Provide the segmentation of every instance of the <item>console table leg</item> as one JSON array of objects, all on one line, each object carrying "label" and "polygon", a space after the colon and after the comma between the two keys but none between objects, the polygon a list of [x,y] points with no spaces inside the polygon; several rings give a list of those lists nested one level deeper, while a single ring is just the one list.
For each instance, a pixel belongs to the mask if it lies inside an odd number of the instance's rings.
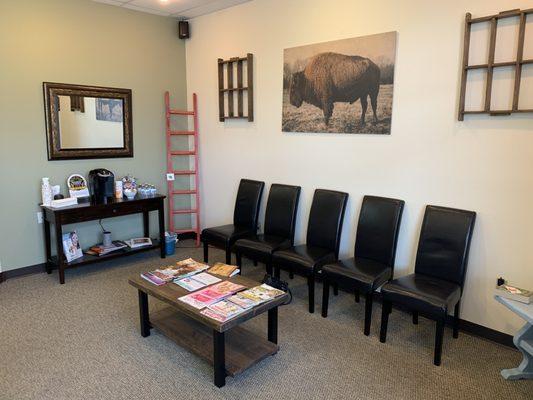
[{"label": "console table leg", "polygon": [[149,212],[147,211],[143,211],[143,221],[144,237],[150,237],[149,220]]},{"label": "console table leg", "polygon": [[56,250],[58,267],[60,284],[65,284],[65,273],[64,271],[65,267],[64,262],[64,258],[62,242],[62,237],[63,235],[61,222],[56,220],[55,224],[56,244]]},{"label": "console table leg", "polygon": [[45,243],[45,254],[46,256],[45,267],[47,274],[51,274],[52,273],[51,262],[50,264],[51,256],[51,239],[50,224],[48,220],[44,220],[43,229],[44,227]]},{"label": "console table leg", "polygon": [[277,344],[278,340],[278,307],[274,307],[268,311],[268,340],[273,343]]},{"label": "console table leg", "polygon": [[213,329],[213,335],[214,355],[213,359],[214,363],[214,382],[215,386],[219,387],[223,387],[225,384],[226,371],[225,368],[225,336],[224,332],[219,332]]},{"label": "console table leg", "polygon": [[529,379],[533,379],[533,346],[530,344],[533,343],[533,325],[527,322],[514,337],[513,340],[514,344],[523,355],[523,359],[520,365],[516,368],[502,370],[501,375],[508,380]]},{"label": "console table leg", "polygon": [[164,213],[164,209],[163,202],[161,199],[161,204],[158,210],[159,226],[160,240],[160,244],[161,258],[166,258],[165,239],[165,228]]},{"label": "console table leg", "polygon": [[150,334],[150,328],[148,304],[148,297],[146,293],[140,290],[138,291],[139,301],[140,322],[141,334],[142,337],[148,337]]}]

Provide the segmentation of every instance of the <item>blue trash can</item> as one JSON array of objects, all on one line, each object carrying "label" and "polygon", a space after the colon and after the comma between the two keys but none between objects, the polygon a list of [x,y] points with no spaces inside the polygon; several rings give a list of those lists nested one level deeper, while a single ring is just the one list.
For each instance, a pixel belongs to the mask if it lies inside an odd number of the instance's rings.
[{"label": "blue trash can", "polygon": [[168,233],[165,237],[165,252],[167,256],[176,254],[175,253],[175,249],[177,240],[177,234],[175,233]]}]

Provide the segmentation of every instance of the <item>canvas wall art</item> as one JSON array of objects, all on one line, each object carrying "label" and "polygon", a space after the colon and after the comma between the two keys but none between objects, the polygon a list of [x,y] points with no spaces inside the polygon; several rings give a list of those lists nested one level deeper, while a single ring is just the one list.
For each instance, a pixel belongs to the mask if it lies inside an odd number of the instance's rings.
[{"label": "canvas wall art", "polygon": [[358,134],[391,134],[391,125],[395,59],[396,51],[396,32],[384,33],[290,48],[284,50],[283,93],[282,128],[283,132],[316,132]]}]

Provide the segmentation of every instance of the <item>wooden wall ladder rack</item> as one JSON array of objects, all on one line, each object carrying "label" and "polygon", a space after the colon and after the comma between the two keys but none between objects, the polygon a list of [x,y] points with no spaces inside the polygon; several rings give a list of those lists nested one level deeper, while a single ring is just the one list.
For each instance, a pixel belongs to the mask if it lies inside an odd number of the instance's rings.
[{"label": "wooden wall ladder rack", "polygon": [[[200,203],[199,180],[198,175],[199,171],[198,152],[198,119],[197,96],[195,92],[193,95],[193,111],[179,110],[170,108],[170,95],[168,91],[165,94],[167,159],[167,174],[193,177],[195,187],[181,188],[175,188],[175,181],[167,178],[169,207],[169,231],[179,233],[177,234],[196,233],[196,245],[200,245]],[[192,117],[193,121],[193,130],[171,130],[171,123],[172,116],[179,116]],[[178,229],[175,228],[175,215],[189,214],[195,217],[195,224],[192,228]],[[192,151],[190,149],[190,143],[186,150],[173,148],[172,139],[173,136],[181,136],[192,137],[193,141]],[[184,170],[175,170],[173,161],[175,157],[193,157],[193,168]],[[194,201],[191,201],[191,208],[185,209],[175,209],[175,198],[178,196],[188,196],[192,196]]]},{"label": "wooden wall ladder rack", "polygon": [[[526,21],[528,15],[533,14],[533,8],[524,10],[516,9],[500,12],[499,14],[476,18],[472,18],[471,14],[467,13],[465,19],[462,74],[459,105],[458,120],[463,122],[465,114],[488,114],[492,116],[496,116],[509,115],[515,113],[533,113],[533,109],[529,109],[519,108],[519,100],[523,66],[529,64],[533,64],[533,59],[523,59],[525,37]],[[518,17],[518,37],[517,50],[515,59],[504,62],[495,62],[495,56],[496,40],[498,28],[498,21],[504,19]],[[491,108],[492,89],[493,83],[494,69],[503,67],[515,67],[513,94],[512,99],[512,105],[507,109],[496,110]],[[488,57],[487,63],[473,65],[469,65],[469,56],[471,33],[471,28],[473,24],[477,24],[489,21],[490,25],[490,35]],[[465,110],[466,93],[466,89],[468,77],[468,70],[482,69],[487,71],[485,86],[484,101],[483,108],[478,110]]]}]

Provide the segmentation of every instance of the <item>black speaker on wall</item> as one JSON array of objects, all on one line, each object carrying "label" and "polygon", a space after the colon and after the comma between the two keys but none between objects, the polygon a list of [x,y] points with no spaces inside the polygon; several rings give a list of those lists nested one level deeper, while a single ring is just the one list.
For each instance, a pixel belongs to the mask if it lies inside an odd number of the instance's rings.
[{"label": "black speaker on wall", "polygon": [[180,39],[187,39],[190,37],[189,24],[187,21],[179,21],[178,24],[178,34]]}]

